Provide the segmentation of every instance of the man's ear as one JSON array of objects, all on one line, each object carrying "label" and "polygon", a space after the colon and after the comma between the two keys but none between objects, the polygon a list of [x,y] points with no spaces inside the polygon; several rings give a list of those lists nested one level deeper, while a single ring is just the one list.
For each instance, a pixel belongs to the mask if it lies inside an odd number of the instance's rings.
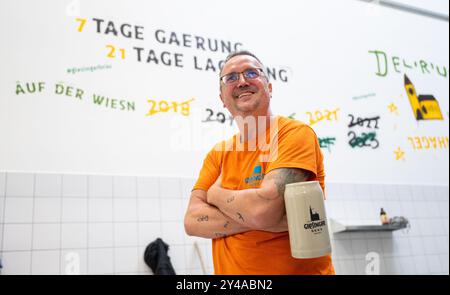
[{"label": "man's ear", "polygon": [[272,97],[272,83],[268,83],[268,86],[270,97]]}]

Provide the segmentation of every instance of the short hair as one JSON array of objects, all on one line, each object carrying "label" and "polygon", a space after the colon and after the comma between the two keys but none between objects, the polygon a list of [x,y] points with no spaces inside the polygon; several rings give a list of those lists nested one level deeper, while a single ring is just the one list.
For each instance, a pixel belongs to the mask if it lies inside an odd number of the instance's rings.
[{"label": "short hair", "polygon": [[219,77],[222,73],[223,68],[228,61],[233,58],[237,56],[243,55],[247,55],[252,57],[254,58],[261,64],[264,75],[269,82],[269,79],[267,75],[265,75],[265,69],[263,64],[259,58],[254,54],[251,52],[247,50],[237,50],[239,51],[234,51],[229,54],[225,59],[223,62],[222,68],[219,73]]},{"label": "short hair", "polygon": [[249,51],[245,50],[238,50],[240,51],[235,51],[230,53],[226,58],[224,61],[223,66],[231,59],[236,56],[245,55],[246,55],[250,56],[254,58],[262,65],[264,65],[263,64],[259,58],[256,55]]}]

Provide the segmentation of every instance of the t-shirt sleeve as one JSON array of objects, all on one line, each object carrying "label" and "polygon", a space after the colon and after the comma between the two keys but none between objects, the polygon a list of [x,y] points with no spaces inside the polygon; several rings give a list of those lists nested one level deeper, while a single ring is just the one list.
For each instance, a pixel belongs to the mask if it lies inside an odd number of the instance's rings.
[{"label": "t-shirt sleeve", "polygon": [[200,171],[199,176],[192,190],[200,189],[206,191],[212,186],[219,176],[221,171],[220,153],[213,148],[206,156],[203,162],[203,165]]},{"label": "t-shirt sleeve", "polygon": [[278,147],[276,155],[270,163],[268,164],[267,173],[278,168],[298,168],[307,170],[313,173],[316,179],[323,177],[322,160],[322,156],[317,137],[313,129],[307,125],[297,125],[279,133],[278,143]]}]

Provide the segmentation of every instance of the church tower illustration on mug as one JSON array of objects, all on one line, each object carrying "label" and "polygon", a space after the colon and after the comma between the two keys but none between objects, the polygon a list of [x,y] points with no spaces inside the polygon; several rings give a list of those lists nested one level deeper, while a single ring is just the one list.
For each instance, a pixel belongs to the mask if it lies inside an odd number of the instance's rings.
[{"label": "church tower illustration on mug", "polygon": [[416,120],[444,120],[438,102],[433,95],[420,95],[418,96],[414,86],[405,73],[404,78],[404,82],[406,91],[412,108],[415,116]]}]

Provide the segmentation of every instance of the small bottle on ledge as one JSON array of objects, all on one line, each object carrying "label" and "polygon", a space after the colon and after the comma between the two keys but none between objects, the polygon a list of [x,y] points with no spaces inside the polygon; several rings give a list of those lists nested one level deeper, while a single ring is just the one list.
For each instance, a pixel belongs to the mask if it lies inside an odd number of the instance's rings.
[{"label": "small bottle on ledge", "polygon": [[381,208],[380,215],[380,220],[383,226],[384,225],[388,225],[389,223],[389,219],[387,213],[383,210],[385,209]]}]

